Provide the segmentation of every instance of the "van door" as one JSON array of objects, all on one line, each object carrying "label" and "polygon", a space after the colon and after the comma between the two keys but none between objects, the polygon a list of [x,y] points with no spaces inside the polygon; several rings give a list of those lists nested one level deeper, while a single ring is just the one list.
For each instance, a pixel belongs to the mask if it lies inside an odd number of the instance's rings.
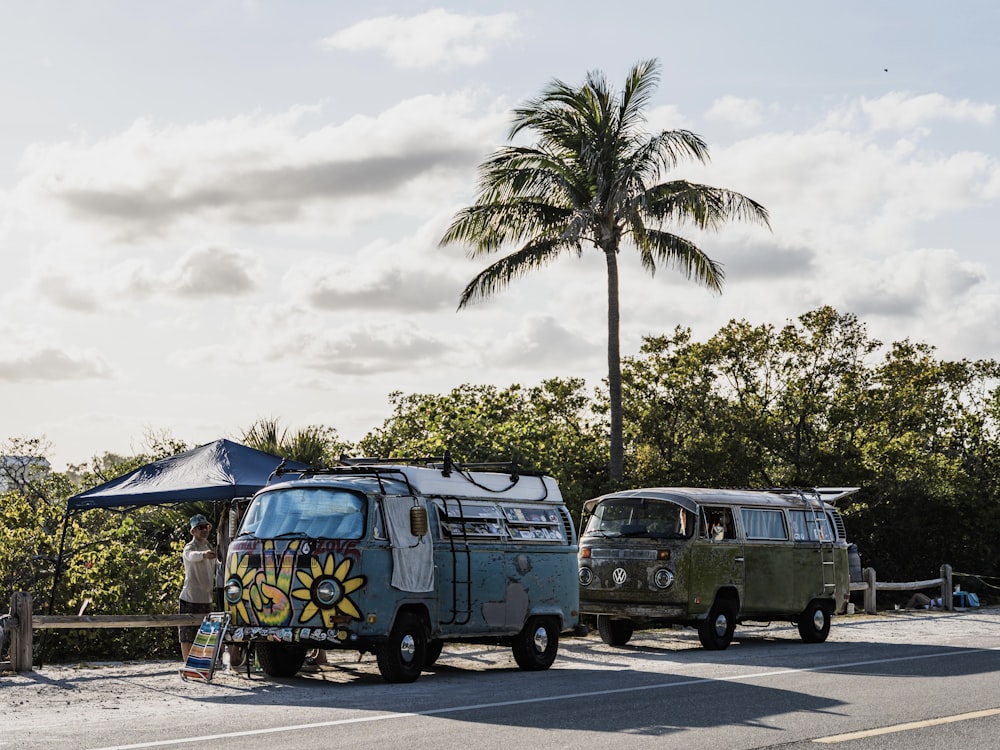
[{"label": "van door", "polygon": [[433,504],[437,510],[440,534],[435,544],[434,560],[438,583],[437,629],[442,634],[483,634],[496,631],[497,624],[486,620],[486,614],[504,603],[506,577],[502,574],[504,570],[505,530],[497,506],[490,502],[453,497],[435,498]]},{"label": "van door", "polygon": [[710,608],[719,589],[730,587],[734,589],[742,602],[744,598],[745,572],[744,557],[744,545],[739,537],[732,511],[729,507],[714,508],[710,507],[701,509],[699,537],[689,546],[690,574],[688,592],[688,608],[691,615],[703,614]]},{"label": "van door", "polygon": [[740,518],[745,536],[746,594],[743,611],[748,614],[770,615],[774,614],[797,613],[803,608],[797,604],[795,587],[796,571],[796,549],[790,539],[784,513],[781,509],[741,507]]},{"label": "van door", "polygon": [[833,597],[837,589],[836,580],[837,573],[834,552],[834,533],[828,517],[820,510],[789,510],[796,550],[795,575],[797,603],[803,608],[814,598]]}]

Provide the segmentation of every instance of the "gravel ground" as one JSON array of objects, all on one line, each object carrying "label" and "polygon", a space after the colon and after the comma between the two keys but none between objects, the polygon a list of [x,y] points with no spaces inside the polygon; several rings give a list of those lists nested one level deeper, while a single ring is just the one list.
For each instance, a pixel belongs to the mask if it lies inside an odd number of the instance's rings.
[{"label": "gravel ground", "polygon": [[[0,748],[8,746],[9,730],[45,722],[85,721],[97,711],[112,710],[128,714],[137,721],[183,708],[193,700],[218,700],[239,695],[241,702],[253,704],[287,703],[290,691],[316,689],[315,681],[335,683],[382,682],[373,655],[365,655],[359,660],[356,651],[330,655],[330,664],[316,672],[285,680],[272,679],[261,673],[252,673],[248,679],[245,668],[231,673],[217,672],[213,682],[184,680],[179,676],[180,661],[118,662],[93,662],[45,665],[36,671],[17,674],[9,672],[0,673],[0,713],[5,731],[0,733]],[[1000,635],[1000,607],[955,612],[902,610],[871,616],[862,614],[836,617],[829,640],[833,642],[899,642],[941,644],[953,643],[973,635]],[[439,663],[455,668],[481,669],[490,665],[513,666],[510,648],[463,645],[447,645]],[[655,647],[660,650],[698,650],[698,636],[690,629],[669,629],[636,633],[631,645]],[[600,662],[600,653],[608,649],[594,633],[586,639],[566,639],[560,643],[561,652]],[[759,638],[799,640],[795,626],[775,625],[763,629],[737,628],[736,640]]]}]

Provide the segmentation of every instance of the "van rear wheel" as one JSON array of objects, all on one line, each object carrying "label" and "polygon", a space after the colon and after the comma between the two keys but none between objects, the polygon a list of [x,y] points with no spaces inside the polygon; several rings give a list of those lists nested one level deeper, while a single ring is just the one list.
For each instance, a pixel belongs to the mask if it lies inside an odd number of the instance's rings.
[{"label": "van rear wheel", "polygon": [[797,623],[801,639],[808,643],[821,643],[827,639],[831,624],[831,611],[829,605],[822,602],[812,601],[800,616]]},{"label": "van rear wheel", "polygon": [[512,650],[515,661],[521,670],[536,671],[548,669],[554,661],[558,650],[559,628],[555,620],[550,617],[531,617],[527,622],[525,626],[519,634],[515,636],[512,642]]},{"label": "van rear wheel", "polygon": [[729,599],[716,599],[711,608],[706,619],[700,622],[698,629],[700,642],[706,650],[725,650],[732,640],[736,622],[737,610],[735,603]]},{"label": "van rear wheel", "polygon": [[628,643],[634,631],[634,627],[631,621],[627,619],[614,619],[606,615],[597,615],[597,626],[599,634],[603,642],[612,646],[623,646]]},{"label": "van rear wheel", "polygon": [[421,619],[412,613],[405,612],[399,614],[387,639],[376,650],[376,657],[379,670],[385,680],[390,683],[412,683],[418,678],[425,663],[427,648],[427,632]]}]

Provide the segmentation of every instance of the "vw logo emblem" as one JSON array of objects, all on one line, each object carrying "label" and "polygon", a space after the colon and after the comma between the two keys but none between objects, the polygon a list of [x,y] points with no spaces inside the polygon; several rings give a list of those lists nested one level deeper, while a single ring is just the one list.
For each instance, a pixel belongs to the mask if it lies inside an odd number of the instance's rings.
[{"label": "vw logo emblem", "polygon": [[625,583],[627,579],[627,574],[624,568],[618,567],[613,572],[613,581],[618,585]]}]

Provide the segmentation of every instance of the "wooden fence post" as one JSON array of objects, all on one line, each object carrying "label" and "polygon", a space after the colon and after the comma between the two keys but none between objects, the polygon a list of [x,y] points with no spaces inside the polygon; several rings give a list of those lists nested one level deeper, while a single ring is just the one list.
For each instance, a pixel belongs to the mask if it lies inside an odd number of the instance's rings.
[{"label": "wooden fence post", "polygon": [[12,597],[11,614],[14,624],[14,628],[11,634],[11,644],[10,648],[11,666],[14,672],[32,671],[33,634],[32,621],[32,600],[29,592],[15,592]]},{"label": "wooden fence post", "polygon": [[864,602],[865,612],[872,615],[876,614],[876,571],[872,568],[864,568],[862,574],[867,586],[864,592]]},{"label": "wooden fence post", "polygon": [[943,564],[940,569],[942,581],[941,586],[941,598],[943,607],[949,611],[954,611],[953,581],[952,576],[952,567],[948,564]]}]

